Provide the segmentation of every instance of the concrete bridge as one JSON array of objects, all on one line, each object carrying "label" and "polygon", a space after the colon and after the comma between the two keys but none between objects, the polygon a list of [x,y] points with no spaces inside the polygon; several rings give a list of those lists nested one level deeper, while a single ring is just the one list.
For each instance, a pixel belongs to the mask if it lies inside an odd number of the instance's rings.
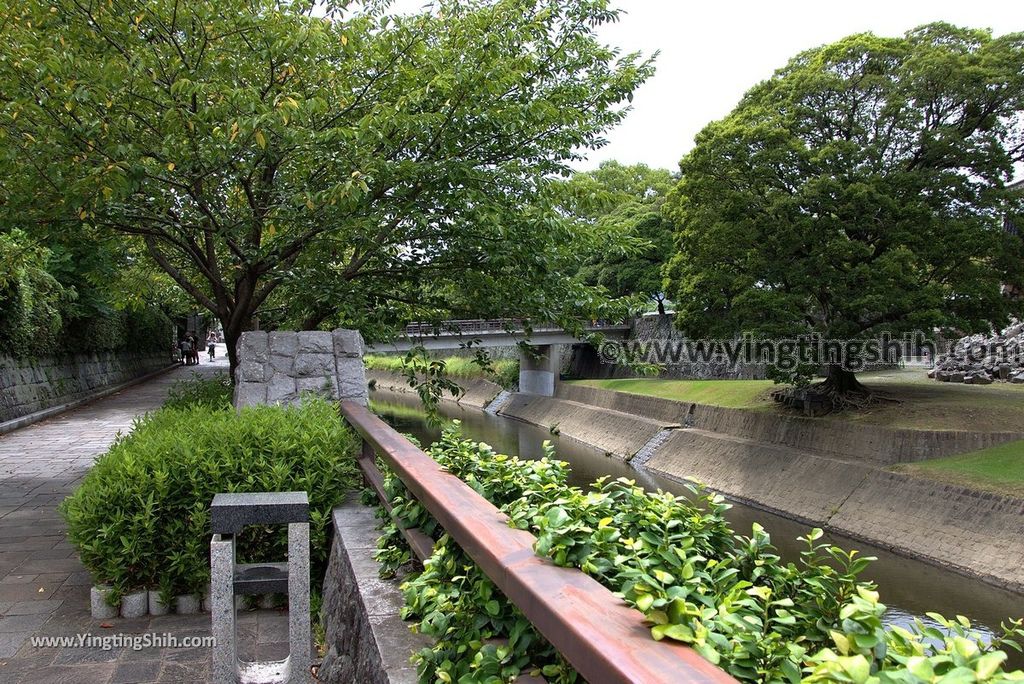
[{"label": "concrete bridge", "polygon": [[[455,350],[470,347],[511,347],[525,341],[531,348],[531,353],[520,350],[520,392],[545,396],[553,396],[559,373],[560,345],[587,342],[555,324],[543,323],[533,326],[528,334],[521,320],[510,319],[491,320],[453,320],[437,324],[417,323],[408,325],[401,336],[392,342],[365,346],[368,353],[404,353],[419,345],[429,351]],[[631,327],[628,323],[595,322],[583,328],[586,333],[598,333],[607,338],[620,339],[627,337]]]}]

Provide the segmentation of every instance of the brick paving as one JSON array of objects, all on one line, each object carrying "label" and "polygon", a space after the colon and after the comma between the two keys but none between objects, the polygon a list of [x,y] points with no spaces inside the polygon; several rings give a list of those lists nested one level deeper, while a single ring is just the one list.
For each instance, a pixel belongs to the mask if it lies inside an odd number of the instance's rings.
[{"label": "brick paving", "polygon": [[[0,681],[4,684],[127,684],[155,682],[208,682],[210,663],[210,648],[94,648],[73,646],[40,647],[32,637],[60,637],[171,634],[178,639],[210,635],[209,614],[173,615],[132,619],[92,620],[89,609],[90,578],[65,536],[65,527],[56,509],[59,502],[76,488],[96,457],[105,451],[118,433],[130,430],[134,418],[161,405],[171,384],[197,371],[204,375],[228,368],[225,358],[209,364],[204,357],[201,366],[176,369],[157,378],[36,424],[0,436]],[[240,656],[252,657],[257,650],[262,661],[287,656],[287,615],[272,611],[241,613],[239,621]]]}]

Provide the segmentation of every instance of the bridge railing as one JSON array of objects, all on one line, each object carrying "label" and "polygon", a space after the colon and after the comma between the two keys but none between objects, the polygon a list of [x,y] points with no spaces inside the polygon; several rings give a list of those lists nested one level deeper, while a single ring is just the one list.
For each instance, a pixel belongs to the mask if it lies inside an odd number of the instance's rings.
[{"label": "bridge railing", "polygon": [[[379,455],[415,497],[504,594],[587,681],[604,684],[735,683],[731,677],[682,644],[654,641],[641,613],[629,607],[593,578],[575,569],[559,567],[534,553],[535,537],[527,531],[511,528],[503,513],[457,477],[443,470],[434,460],[360,404],[344,400],[341,404],[342,416],[364,439],[359,464],[368,482],[389,512],[391,507],[383,488],[383,477],[375,463],[374,455]],[[432,553],[432,539],[418,531],[399,527],[421,561]]]},{"label": "bridge railing", "polygon": [[[412,338],[430,336],[441,334],[450,334],[469,335],[481,333],[502,333],[510,331],[523,331],[525,327],[525,321],[521,319],[466,319],[464,320],[450,320],[437,323],[421,322],[411,323],[405,327],[405,335]],[[562,330],[563,326],[553,322],[536,322],[531,327],[532,332],[540,332]],[[624,322],[593,321],[585,327],[589,329],[614,328],[624,327]]]}]

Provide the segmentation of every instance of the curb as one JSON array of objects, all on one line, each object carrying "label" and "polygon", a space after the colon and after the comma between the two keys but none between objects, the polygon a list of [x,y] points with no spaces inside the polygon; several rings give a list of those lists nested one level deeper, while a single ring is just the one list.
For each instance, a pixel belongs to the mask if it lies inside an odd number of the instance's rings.
[{"label": "curb", "polygon": [[177,368],[182,367],[180,363],[175,363],[147,373],[122,383],[104,388],[94,393],[67,403],[58,405],[0,423],[0,435],[8,433],[65,412],[96,400],[101,399],[134,385],[148,380]]}]

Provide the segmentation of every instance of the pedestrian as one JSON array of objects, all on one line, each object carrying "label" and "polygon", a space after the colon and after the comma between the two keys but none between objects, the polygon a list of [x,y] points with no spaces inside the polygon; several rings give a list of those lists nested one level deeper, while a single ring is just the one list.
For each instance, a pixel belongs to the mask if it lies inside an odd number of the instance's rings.
[{"label": "pedestrian", "polygon": [[192,365],[199,365],[199,343],[197,335],[193,332],[190,332],[189,335],[191,350]]},{"label": "pedestrian", "polygon": [[191,365],[192,359],[192,347],[191,338],[187,335],[178,343],[181,351],[182,363],[184,365]]},{"label": "pedestrian", "polygon": [[211,362],[215,359],[215,346],[218,341],[218,337],[216,331],[210,330],[207,341],[208,353],[208,357]]}]

